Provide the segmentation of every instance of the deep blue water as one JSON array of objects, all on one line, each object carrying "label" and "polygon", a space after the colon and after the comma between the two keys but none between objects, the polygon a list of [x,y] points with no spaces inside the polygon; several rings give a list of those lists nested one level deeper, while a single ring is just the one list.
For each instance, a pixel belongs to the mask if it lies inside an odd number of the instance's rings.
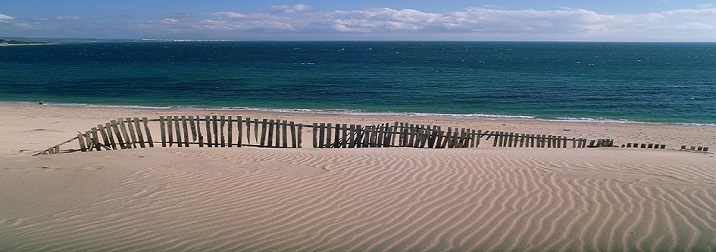
[{"label": "deep blue water", "polygon": [[39,102],[73,104],[165,107],[287,109],[325,110],[351,112],[456,114],[461,115],[523,116],[540,119],[622,120],[650,122],[716,124],[716,43],[574,43],[552,42],[95,42],[32,46],[0,47],[0,102]]}]

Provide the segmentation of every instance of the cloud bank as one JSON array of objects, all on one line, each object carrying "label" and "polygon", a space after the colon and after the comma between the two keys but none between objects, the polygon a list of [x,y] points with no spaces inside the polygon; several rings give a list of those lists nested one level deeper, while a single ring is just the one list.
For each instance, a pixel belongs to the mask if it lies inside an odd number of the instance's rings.
[{"label": "cloud bank", "polygon": [[[253,39],[298,40],[365,39],[392,40],[396,39],[419,40],[532,40],[645,41],[716,41],[716,7],[708,6],[698,9],[679,9],[660,12],[642,13],[606,14],[584,9],[564,8],[549,10],[537,10],[533,9],[513,10],[481,7],[446,13],[428,12],[412,9],[373,8],[366,9],[322,11],[312,12],[310,6],[298,4],[292,5],[271,6],[264,12],[247,13],[233,10],[226,10],[209,13],[178,16],[165,16],[143,22],[127,21],[102,23],[97,20],[79,20],[96,23],[91,27],[114,26],[114,31],[120,31],[130,36],[145,36],[149,34],[156,36],[202,39],[227,39],[234,40]],[[14,23],[29,23],[24,20],[0,13],[0,24],[7,26]],[[70,30],[79,28],[69,26],[62,29]],[[21,28],[15,27],[16,32]]]}]

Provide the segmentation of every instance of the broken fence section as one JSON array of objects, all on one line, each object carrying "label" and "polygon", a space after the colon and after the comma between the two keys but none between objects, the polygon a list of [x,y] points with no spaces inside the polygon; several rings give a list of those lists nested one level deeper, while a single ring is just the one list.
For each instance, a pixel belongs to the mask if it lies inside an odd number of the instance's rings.
[{"label": "broken fence section", "polygon": [[[302,140],[302,125],[292,121],[243,118],[239,116],[160,116],[160,119],[134,118],[122,118],[98,125],[85,132],[78,132],[77,136],[64,142],[51,147],[34,155],[64,153],[80,151],[95,151],[137,148],[151,148],[157,145],[164,147],[187,147],[191,145],[196,145],[200,147],[240,147],[244,145],[263,147],[286,148],[301,148]],[[78,149],[69,148],[61,149],[60,147],[76,140],[78,144]],[[158,128],[160,132],[160,142],[153,138],[151,129]]]},{"label": "broken fence section", "polygon": [[423,125],[416,125],[412,124],[395,122],[392,125],[388,123],[376,125],[369,125],[318,123],[313,123],[312,127],[313,131],[313,148],[362,148],[395,147],[434,148],[462,148],[477,147],[479,144],[479,136],[482,132],[464,128],[455,128],[449,127],[444,131],[441,126]]},{"label": "broken fence section", "polygon": [[569,147],[574,148],[597,147],[608,147],[611,140],[606,139],[598,140],[599,141],[592,140],[587,144],[588,140],[581,138],[570,138],[562,136],[517,133],[509,132],[496,132],[488,132],[486,140],[492,139],[492,147],[507,147],[530,148],[567,148]]}]

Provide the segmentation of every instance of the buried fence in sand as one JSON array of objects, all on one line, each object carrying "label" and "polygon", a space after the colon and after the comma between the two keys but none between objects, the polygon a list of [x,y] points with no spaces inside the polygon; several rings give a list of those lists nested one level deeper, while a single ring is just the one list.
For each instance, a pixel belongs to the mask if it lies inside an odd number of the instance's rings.
[{"label": "buried fence in sand", "polygon": [[[215,116],[161,116],[157,119],[137,118],[122,118],[98,125],[87,131],[78,133],[76,137],[37,153],[34,155],[47,154],[140,148],[167,147],[188,147],[192,145],[200,147],[234,147],[251,146],[273,148],[302,148],[302,133],[304,125],[292,121],[243,118],[239,116]],[[318,123],[312,123],[313,148],[374,148],[397,147],[428,148],[476,148],[483,142],[492,147],[545,148],[574,148],[615,147],[613,139],[590,140],[582,138],[569,138],[562,136],[526,134],[458,128],[447,127],[447,131],[440,126],[411,124],[396,122],[392,124],[369,125]],[[63,149],[59,148],[76,140],[80,147],[76,149],[69,148]],[[158,128],[160,133],[159,139],[153,138],[151,131]],[[655,145],[664,149],[666,145]],[[704,147],[702,151],[707,151],[709,147]]]}]

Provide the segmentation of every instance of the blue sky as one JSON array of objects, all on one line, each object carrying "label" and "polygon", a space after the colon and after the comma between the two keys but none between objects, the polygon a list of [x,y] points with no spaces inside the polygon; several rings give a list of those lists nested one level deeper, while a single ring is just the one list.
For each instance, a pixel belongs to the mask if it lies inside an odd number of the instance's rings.
[{"label": "blue sky", "polygon": [[540,0],[526,1],[522,0],[442,1],[435,0],[349,1],[288,0],[284,1],[252,0],[63,0],[0,0],[0,37],[83,38],[226,40],[475,40],[558,41],[697,41],[716,42],[716,5],[713,1],[685,0],[631,0]]}]

